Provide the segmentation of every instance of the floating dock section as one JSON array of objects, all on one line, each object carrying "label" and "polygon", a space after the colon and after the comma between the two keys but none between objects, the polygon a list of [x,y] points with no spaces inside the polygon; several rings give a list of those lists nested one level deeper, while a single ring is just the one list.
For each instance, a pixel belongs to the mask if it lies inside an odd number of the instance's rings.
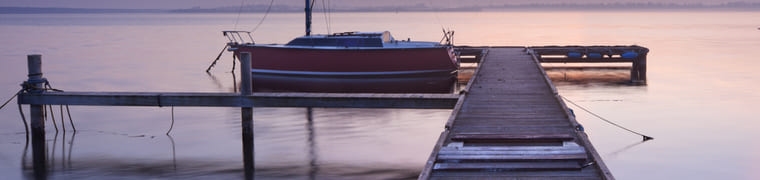
[{"label": "floating dock section", "polygon": [[529,49],[522,47],[486,48],[487,52],[467,87],[463,91],[423,171],[418,179],[614,179],[578,123],[564,103],[542,68],[536,55]]},{"label": "floating dock section", "polygon": [[638,85],[645,85],[647,79],[646,70],[647,55],[650,49],[639,46],[633,45],[631,46],[547,46],[529,47],[528,52],[534,56],[541,63],[626,63],[631,63],[630,80],[631,84]]}]

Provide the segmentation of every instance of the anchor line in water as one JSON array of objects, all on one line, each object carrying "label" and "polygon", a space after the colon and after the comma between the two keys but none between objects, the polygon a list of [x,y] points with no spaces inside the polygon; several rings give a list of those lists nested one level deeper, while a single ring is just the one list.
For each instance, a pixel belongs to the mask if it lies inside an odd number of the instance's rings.
[{"label": "anchor line in water", "polygon": [[610,124],[627,131],[638,135],[642,136],[644,142],[645,141],[646,141],[654,139],[653,137],[649,136],[643,134],[632,130],[622,126],[607,119],[599,115],[594,113],[587,109],[579,105],[563,96],[559,96],[563,99],[569,102],[575,106],[596,117]]},{"label": "anchor line in water", "polygon": [[211,69],[212,68],[216,65],[218,61],[221,57],[223,53],[228,49],[226,48],[230,45],[229,44],[225,44],[225,45],[222,49],[221,51],[215,59],[209,66],[206,70],[206,71],[208,74]]},{"label": "anchor line in water", "polygon": [[171,123],[170,127],[166,133],[167,137],[169,135],[173,128],[175,120],[174,111],[174,106],[171,106]]},{"label": "anchor line in water", "polygon": [[262,18],[252,30],[251,33],[255,32],[266,19],[271,10],[271,9],[273,5],[274,0],[271,0],[265,13],[263,17]]}]

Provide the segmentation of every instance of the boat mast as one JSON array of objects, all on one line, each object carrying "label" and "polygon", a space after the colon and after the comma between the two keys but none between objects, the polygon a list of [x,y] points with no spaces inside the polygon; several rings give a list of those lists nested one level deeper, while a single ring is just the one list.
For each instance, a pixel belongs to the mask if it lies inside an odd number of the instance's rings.
[{"label": "boat mast", "polygon": [[305,0],[305,25],[306,23],[305,30],[305,34],[306,36],[310,36],[311,32],[311,28],[312,12],[310,0]]}]

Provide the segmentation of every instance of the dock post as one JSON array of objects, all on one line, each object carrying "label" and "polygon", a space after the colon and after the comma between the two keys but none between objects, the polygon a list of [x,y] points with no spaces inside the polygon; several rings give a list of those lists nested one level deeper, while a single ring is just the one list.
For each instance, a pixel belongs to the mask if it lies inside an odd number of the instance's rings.
[{"label": "dock post", "polygon": [[647,59],[646,57],[648,52],[647,48],[643,50],[639,51],[639,56],[635,59],[633,60],[631,72],[631,83],[637,85],[645,85],[647,80],[646,75],[646,63]]},{"label": "dock post", "polygon": [[[253,117],[253,111],[252,107],[241,107],[241,120],[242,134],[243,154],[245,173],[245,179],[253,179],[254,172],[255,168],[254,146]],[[251,54],[245,52],[240,54],[240,67],[241,80],[240,95],[243,96],[250,96],[252,93],[252,83],[251,60]]]},{"label": "dock post", "polygon": [[639,66],[638,64],[639,74],[639,80],[641,84],[646,84],[647,80],[647,52],[643,52],[642,55],[639,60]]},{"label": "dock post", "polygon": [[[35,179],[47,179],[47,151],[45,139],[46,137],[45,133],[44,112],[44,105],[40,104],[30,104],[31,135],[33,156],[33,170]],[[36,54],[32,55],[28,55],[27,59],[28,65],[28,80],[23,85],[25,89],[27,89],[28,93],[43,93],[45,80],[43,76],[41,65],[41,55]]]}]

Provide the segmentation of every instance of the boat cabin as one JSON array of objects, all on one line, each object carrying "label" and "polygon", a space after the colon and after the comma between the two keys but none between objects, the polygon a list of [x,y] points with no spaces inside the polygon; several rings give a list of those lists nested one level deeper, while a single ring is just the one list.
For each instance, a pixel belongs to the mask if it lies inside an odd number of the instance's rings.
[{"label": "boat cabin", "polygon": [[302,36],[294,39],[285,45],[287,46],[311,46],[334,47],[383,47],[383,44],[392,42],[394,40],[389,31],[382,32],[350,32],[336,33],[329,35],[320,35]]}]

